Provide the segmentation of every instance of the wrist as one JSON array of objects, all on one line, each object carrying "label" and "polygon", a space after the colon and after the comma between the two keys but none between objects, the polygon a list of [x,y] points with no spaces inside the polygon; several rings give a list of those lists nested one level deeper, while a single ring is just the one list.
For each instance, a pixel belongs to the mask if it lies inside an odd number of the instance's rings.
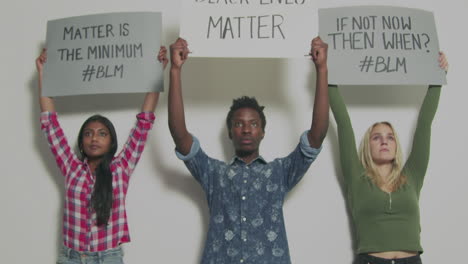
[{"label": "wrist", "polygon": [[174,63],[171,63],[171,71],[175,71],[173,70],[180,71],[182,69],[182,65],[178,65]]},{"label": "wrist", "polygon": [[181,69],[183,69],[179,66],[172,64],[171,65],[170,71],[176,73],[181,72]]},{"label": "wrist", "polygon": [[320,74],[320,73],[324,74],[328,73],[328,69],[327,65],[323,65],[325,66],[316,67],[316,72]]}]

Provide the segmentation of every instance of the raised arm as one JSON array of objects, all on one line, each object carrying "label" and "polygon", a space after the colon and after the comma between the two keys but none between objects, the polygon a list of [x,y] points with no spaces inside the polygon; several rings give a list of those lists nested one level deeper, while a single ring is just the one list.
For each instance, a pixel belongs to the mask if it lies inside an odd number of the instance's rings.
[{"label": "raised arm", "polygon": [[183,38],[178,38],[170,47],[171,62],[168,107],[169,128],[173,139],[176,145],[176,148],[181,154],[186,155],[190,152],[193,140],[191,135],[186,128],[182,91],[181,76],[182,66],[187,59],[189,51],[187,42]]},{"label": "raised arm", "polygon": [[337,86],[329,86],[329,97],[331,109],[337,124],[340,154],[340,160],[342,168],[343,173],[345,177],[345,181],[347,181],[349,177],[346,176],[351,175],[358,175],[360,170],[364,169],[363,168],[359,160],[359,159],[356,147],[355,137],[349,115],[346,106]]},{"label": "raised arm", "polygon": [[[148,92],[145,97],[142,107],[141,111],[144,112],[154,112],[159,98],[159,92]],[[163,69],[163,71],[166,67],[168,62],[167,55],[167,50],[165,46],[161,46],[157,57],[159,62],[162,63]]]},{"label": "raised arm", "polygon": [[64,133],[59,123],[53,99],[48,97],[42,96],[43,67],[47,60],[47,53],[46,49],[43,49],[40,55],[36,60],[36,66],[38,74],[38,94],[41,113],[40,119],[41,125],[41,129],[45,135],[52,153],[59,168],[63,176],[68,176],[69,169],[75,166],[80,161],[72,150]]},{"label": "raised arm", "polygon": [[41,53],[39,57],[36,60],[36,66],[38,74],[38,88],[39,103],[41,111],[42,112],[55,112],[55,107],[53,99],[49,97],[42,96],[42,91],[43,71],[43,67],[47,60],[47,52],[45,48],[44,48]]},{"label": "raised arm", "polygon": [[316,148],[320,147],[327,133],[329,122],[329,118],[328,85],[327,48],[328,50],[328,45],[319,38],[321,37],[317,37],[312,40],[310,54],[315,65],[317,78],[316,79],[316,86],[314,104],[312,118],[311,128],[308,134],[309,143],[311,147]]},{"label": "raised arm", "polygon": [[[421,186],[422,184],[429,160],[430,152],[430,148],[431,126],[437,110],[440,95],[441,87],[440,85],[430,85],[428,89],[420,110],[418,117],[417,125],[415,130],[411,152],[405,165],[405,168],[409,169]],[[439,58],[439,66],[447,72],[448,68],[448,63],[445,55],[441,51]]]}]

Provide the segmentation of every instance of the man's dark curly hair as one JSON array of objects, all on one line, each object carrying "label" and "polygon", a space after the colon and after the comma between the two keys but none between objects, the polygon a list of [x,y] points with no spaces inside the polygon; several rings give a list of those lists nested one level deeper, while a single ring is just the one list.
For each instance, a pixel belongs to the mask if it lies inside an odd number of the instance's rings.
[{"label": "man's dark curly hair", "polygon": [[235,111],[242,108],[250,108],[258,112],[258,113],[260,117],[262,130],[264,133],[266,124],[266,119],[263,111],[264,107],[265,106],[260,106],[255,98],[255,97],[242,96],[242,97],[235,99],[233,99],[233,103],[230,108],[230,110],[227,115],[226,122],[228,129],[228,131],[230,131],[232,127],[232,119]]}]

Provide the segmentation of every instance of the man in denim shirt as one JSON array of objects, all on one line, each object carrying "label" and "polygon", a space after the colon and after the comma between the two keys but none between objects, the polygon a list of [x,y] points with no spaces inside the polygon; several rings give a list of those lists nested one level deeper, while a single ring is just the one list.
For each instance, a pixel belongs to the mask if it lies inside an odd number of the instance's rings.
[{"label": "man in denim shirt", "polygon": [[296,185],[319,153],[328,128],[328,113],[327,46],[318,36],[312,41],[310,54],[316,67],[317,79],[311,129],[303,133],[300,142],[293,152],[286,157],[267,162],[259,155],[259,146],[264,136],[266,121],[263,111],[263,107],[259,106],[255,98],[243,97],[235,99],[226,120],[229,131],[229,136],[233,143],[235,150],[235,157],[228,163],[211,158],[204,153],[197,138],[191,135],[186,129],[181,88],[181,69],[189,54],[187,42],[180,38],[171,46],[171,60],[169,102],[169,127],[176,146],[176,155],[184,161],[191,173],[201,185],[205,192],[210,210],[210,220],[207,238],[201,264],[225,264],[238,263],[261,264],[290,264],[290,259],[282,208],[286,193]]}]

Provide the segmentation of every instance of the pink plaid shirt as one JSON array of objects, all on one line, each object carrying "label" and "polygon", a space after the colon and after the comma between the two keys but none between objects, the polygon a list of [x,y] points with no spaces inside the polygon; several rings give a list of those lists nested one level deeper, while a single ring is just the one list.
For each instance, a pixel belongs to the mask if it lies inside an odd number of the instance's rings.
[{"label": "pink plaid shirt", "polygon": [[129,242],[130,240],[125,207],[125,200],[130,176],[138,161],[144,148],[148,132],[151,128],[155,118],[154,113],[143,112],[137,115],[137,122],[122,150],[113,160],[111,164],[111,169],[113,177],[113,203],[109,220],[107,226],[96,226],[96,212],[89,206],[94,184],[94,177],[86,161],[80,160],[71,149],[57,119],[57,112],[42,112],[41,117],[41,128],[46,136],[58,166],[65,178],[65,199],[63,221],[63,237],[65,246],[78,251],[102,251],[116,247],[122,243]]}]

